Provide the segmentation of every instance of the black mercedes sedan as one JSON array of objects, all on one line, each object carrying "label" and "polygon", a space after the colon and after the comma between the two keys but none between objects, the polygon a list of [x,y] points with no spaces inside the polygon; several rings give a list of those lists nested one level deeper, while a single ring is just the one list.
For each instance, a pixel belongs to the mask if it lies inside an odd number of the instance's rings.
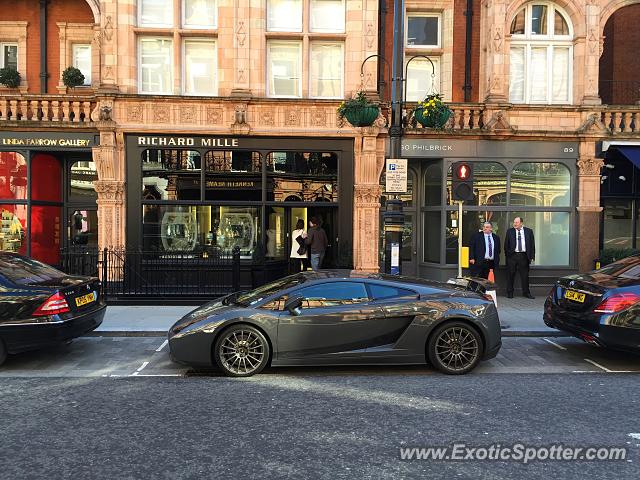
[{"label": "black mercedes sedan", "polygon": [[0,252],[0,365],[4,362],[8,354],[17,353],[72,339],[96,328],[102,323],[106,306],[100,294],[100,281],[96,278],[88,277],[70,276],[46,264],[12,253]]},{"label": "black mercedes sedan", "polygon": [[547,326],[561,330],[592,344],[631,352],[640,353],[640,255],[635,255],[623,259],[597,270],[586,273],[567,276],[559,279],[552,289],[545,303],[543,318]]},{"label": "black mercedes sedan", "polygon": [[446,374],[464,374],[475,368],[480,360],[495,357],[501,346],[501,333],[497,311],[490,297],[447,284],[397,276],[326,270],[318,272],[305,272],[286,277],[247,292],[235,293],[196,309],[173,325],[168,334],[171,356],[174,361],[195,366],[218,366],[225,375],[241,377],[259,373],[265,366],[384,364],[423,364],[427,361]]}]

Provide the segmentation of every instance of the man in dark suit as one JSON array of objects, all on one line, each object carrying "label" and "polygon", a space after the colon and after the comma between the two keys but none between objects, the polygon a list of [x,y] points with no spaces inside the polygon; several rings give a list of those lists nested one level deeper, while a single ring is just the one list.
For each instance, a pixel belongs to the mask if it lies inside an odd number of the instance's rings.
[{"label": "man in dark suit", "polygon": [[470,257],[469,262],[471,266],[470,271],[471,275],[487,279],[491,269],[498,269],[501,248],[500,245],[500,238],[492,232],[492,224],[489,222],[484,222],[482,231],[477,233],[472,237],[470,245]]},{"label": "man in dark suit", "polygon": [[507,294],[508,298],[513,298],[515,276],[517,271],[519,272],[522,288],[523,296],[527,298],[533,299],[529,287],[529,267],[535,258],[535,241],[533,231],[528,228],[523,226],[521,217],[515,217],[513,223],[513,227],[507,230],[504,244],[508,274]]}]

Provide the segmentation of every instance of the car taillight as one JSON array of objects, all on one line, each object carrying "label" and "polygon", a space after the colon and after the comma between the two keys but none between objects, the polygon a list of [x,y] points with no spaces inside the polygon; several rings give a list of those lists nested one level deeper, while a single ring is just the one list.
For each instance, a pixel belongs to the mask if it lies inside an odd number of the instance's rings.
[{"label": "car taillight", "polygon": [[613,313],[621,311],[631,306],[640,301],[640,296],[634,293],[617,293],[619,294],[614,294],[602,301],[594,310],[594,312],[603,313]]},{"label": "car taillight", "polygon": [[66,300],[60,292],[56,292],[55,294],[50,297],[40,306],[34,311],[33,316],[44,316],[65,313],[71,311]]}]

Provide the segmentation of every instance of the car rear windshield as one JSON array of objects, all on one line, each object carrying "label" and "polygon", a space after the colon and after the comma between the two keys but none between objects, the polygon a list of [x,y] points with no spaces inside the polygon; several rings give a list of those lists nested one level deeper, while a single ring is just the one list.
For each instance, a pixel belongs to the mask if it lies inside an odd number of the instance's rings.
[{"label": "car rear windshield", "polygon": [[33,285],[48,282],[65,276],[64,273],[50,266],[34,260],[14,255],[2,255],[0,258],[0,274],[13,283],[19,285]]},{"label": "car rear windshield", "polygon": [[604,267],[596,272],[609,275],[613,276],[634,279],[640,279],[640,256],[634,255],[620,260]]}]

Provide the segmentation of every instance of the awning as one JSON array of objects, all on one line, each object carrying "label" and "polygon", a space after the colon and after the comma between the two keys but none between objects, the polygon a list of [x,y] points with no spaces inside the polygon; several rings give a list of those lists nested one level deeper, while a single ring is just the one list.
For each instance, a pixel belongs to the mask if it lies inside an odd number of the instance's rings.
[{"label": "awning", "polygon": [[634,164],[638,168],[640,168],[640,146],[624,146],[616,145],[614,148],[621,154]]}]

